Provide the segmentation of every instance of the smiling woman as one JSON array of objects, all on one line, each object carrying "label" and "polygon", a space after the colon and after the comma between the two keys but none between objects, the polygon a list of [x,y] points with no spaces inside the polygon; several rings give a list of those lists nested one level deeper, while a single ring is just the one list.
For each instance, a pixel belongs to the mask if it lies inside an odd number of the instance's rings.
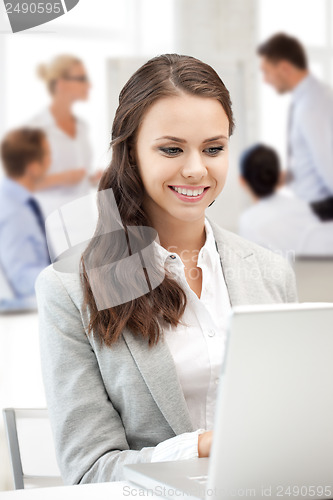
[{"label": "smiling woman", "polygon": [[[104,202],[99,204],[99,219],[95,235],[82,256],[82,277],[62,273],[50,267],[39,276],[37,288],[41,325],[41,345],[43,370],[50,417],[54,432],[59,465],[65,481],[71,483],[123,480],[123,465],[140,462],[176,460],[208,456],[210,452],[218,379],[225,352],[227,317],[233,305],[296,301],[294,275],[284,259],[221,228],[205,216],[205,210],[223,190],[227,174],[229,137],[234,129],[229,93],[219,76],[210,66],[192,57],[169,54],[151,59],[130,78],[121,92],[112,130],[112,162],[100,181],[99,190]],[[119,291],[110,285],[115,274],[129,293],[144,279],[147,291],[114,307],[98,307],[94,289],[110,304]],[[159,234],[148,260],[140,236],[145,226],[152,228]],[[122,230],[105,234],[112,225],[112,201],[104,203],[111,189],[121,220]],[[162,269],[165,278],[152,287],[154,272]],[[126,269],[128,255],[137,259],[137,268]]]},{"label": "smiling woman", "polygon": [[[146,213],[150,214],[152,224],[157,231],[164,245],[168,246],[168,236],[164,233],[163,228],[173,228],[176,224],[178,233],[183,232],[188,221],[203,226],[204,210],[220,193],[224,186],[228,167],[229,119],[220,102],[214,98],[188,94],[184,91],[175,96],[159,99],[147,112],[138,131],[135,150],[139,172],[145,188],[143,206]],[[174,203],[178,199],[184,203]],[[167,135],[172,130],[173,136]],[[164,223],[158,227],[162,219]]]}]

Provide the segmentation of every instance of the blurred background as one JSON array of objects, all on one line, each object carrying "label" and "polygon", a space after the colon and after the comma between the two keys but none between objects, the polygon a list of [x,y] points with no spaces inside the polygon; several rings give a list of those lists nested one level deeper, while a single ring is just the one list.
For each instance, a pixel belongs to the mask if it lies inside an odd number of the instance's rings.
[{"label": "blurred background", "polygon": [[[273,146],[280,156],[282,169],[285,169],[287,156],[287,125],[290,94],[281,96],[263,82],[256,50],[258,44],[276,32],[282,31],[297,37],[307,50],[311,72],[329,85],[333,85],[333,5],[331,0],[124,0],[80,0],[79,4],[64,16],[44,25],[25,32],[12,34],[2,1],[0,7],[0,138],[12,129],[24,125],[48,105],[50,99],[44,83],[36,77],[36,67],[62,53],[71,53],[83,61],[91,83],[89,100],[75,104],[74,113],[87,122],[92,152],[92,168],[95,172],[106,167],[110,159],[109,147],[111,126],[120,89],[132,73],[144,62],[155,55],[174,52],[192,55],[212,65],[230,90],[236,121],[235,133],[231,139],[231,157],[227,183],[221,196],[207,212],[213,220],[229,230],[237,232],[240,214],[253,203],[239,182],[239,159],[244,149],[258,142]],[[40,376],[37,323],[37,313],[1,314],[0,319],[0,407],[44,407],[45,399]],[[325,267],[312,268],[313,262],[302,263],[306,268],[299,280],[304,279],[307,291],[300,297],[304,300],[329,300],[332,289],[325,288],[322,277],[332,276],[332,260],[325,257]],[[12,488],[7,449],[5,443],[2,420],[0,420],[0,490]],[[0,181],[5,172],[0,167]],[[316,278],[320,282],[316,289]]]},{"label": "blurred background", "polygon": [[107,165],[110,130],[120,88],[134,70],[150,57],[167,52],[176,52],[192,55],[212,64],[230,90],[236,116],[236,128],[232,143],[232,159],[224,205],[230,207],[218,216],[225,227],[236,230],[238,213],[246,202],[246,198],[237,184],[232,184],[238,173],[236,163],[240,151],[255,142],[264,142],[277,148],[285,167],[286,151],[287,112],[290,95],[280,96],[262,81],[256,49],[258,43],[277,31],[284,31],[297,37],[304,45],[308,53],[311,71],[330,85],[333,79],[332,3],[328,0],[277,0],[210,0],[203,2],[196,0],[167,0],[163,2],[151,0],[125,0],[121,2],[110,0],[99,0],[97,9],[87,0],[81,0],[75,8],[64,16],[33,30],[14,34],[3,34],[10,26],[3,6],[1,6],[0,71],[0,136],[10,129],[26,123],[49,103],[49,98],[44,83],[35,76],[38,63],[47,62],[60,53],[70,53],[78,56],[85,63],[92,85],[88,102],[76,104],[76,112],[89,123],[93,154],[93,164],[96,169]]}]

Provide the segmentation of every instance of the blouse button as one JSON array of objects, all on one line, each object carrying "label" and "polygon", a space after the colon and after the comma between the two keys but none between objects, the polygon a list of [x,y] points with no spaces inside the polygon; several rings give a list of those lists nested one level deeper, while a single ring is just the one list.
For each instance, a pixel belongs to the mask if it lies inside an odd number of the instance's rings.
[{"label": "blouse button", "polygon": [[176,259],[176,256],[174,255],[170,255],[171,260],[172,259]]},{"label": "blouse button", "polygon": [[208,331],[208,336],[211,337],[215,336],[215,331],[211,329],[209,330]]}]

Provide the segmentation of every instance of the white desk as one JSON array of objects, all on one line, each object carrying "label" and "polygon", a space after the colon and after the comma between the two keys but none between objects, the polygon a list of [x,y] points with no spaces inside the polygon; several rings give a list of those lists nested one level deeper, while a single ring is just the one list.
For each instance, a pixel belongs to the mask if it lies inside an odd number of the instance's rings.
[{"label": "white desk", "polygon": [[157,499],[161,500],[162,497],[153,495],[150,491],[146,491],[127,482],[120,482],[100,483],[83,485],[69,486],[63,486],[51,488],[42,488],[26,490],[19,490],[7,492],[0,492],[0,500],[88,500],[95,498],[99,500],[117,500],[129,498],[141,498],[145,497],[151,499]]}]

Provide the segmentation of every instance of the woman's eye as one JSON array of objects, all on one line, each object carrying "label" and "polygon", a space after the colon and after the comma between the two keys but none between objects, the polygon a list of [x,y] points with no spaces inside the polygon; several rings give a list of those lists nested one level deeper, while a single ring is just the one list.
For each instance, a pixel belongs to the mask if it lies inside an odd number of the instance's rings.
[{"label": "woman's eye", "polygon": [[222,151],[224,150],[224,148],[223,146],[219,146],[217,147],[211,147],[206,149],[205,152],[212,156],[216,156],[217,155]]},{"label": "woman's eye", "polygon": [[161,147],[160,150],[161,151],[165,154],[169,156],[175,156],[182,152],[182,149],[177,147]]}]

